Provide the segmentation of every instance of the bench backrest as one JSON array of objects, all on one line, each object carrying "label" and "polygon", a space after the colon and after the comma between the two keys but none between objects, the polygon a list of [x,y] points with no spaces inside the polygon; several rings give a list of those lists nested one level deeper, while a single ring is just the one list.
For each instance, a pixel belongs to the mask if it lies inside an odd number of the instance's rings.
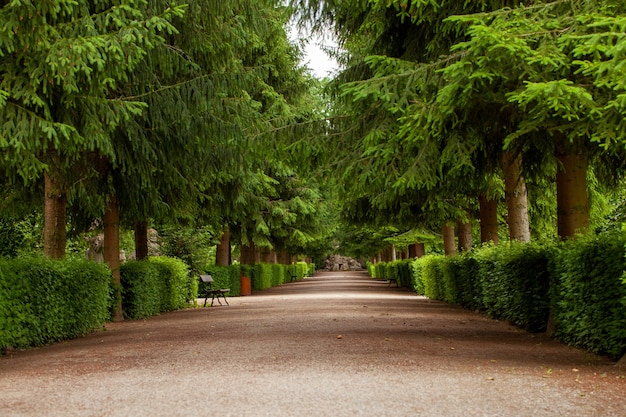
[{"label": "bench backrest", "polygon": [[211,275],[200,275],[201,280],[206,283],[210,283],[214,282],[214,281]]}]

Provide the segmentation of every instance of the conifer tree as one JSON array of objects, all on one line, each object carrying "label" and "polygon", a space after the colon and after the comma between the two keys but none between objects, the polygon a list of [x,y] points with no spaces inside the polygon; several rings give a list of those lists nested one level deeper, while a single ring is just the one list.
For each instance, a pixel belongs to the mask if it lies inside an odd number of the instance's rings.
[{"label": "conifer tree", "polygon": [[12,2],[4,5],[0,11],[0,19],[3,23],[0,29],[0,121],[1,125],[0,144],[6,162],[4,166],[10,176],[16,173],[28,182],[37,181],[41,175],[45,175],[45,253],[52,257],[62,257],[65,252],[65,208],[69,183],[80,180],[84,174],[75,163],[84,153],[95,152],[112,156],[111,133],[122,121],[139,113],[143,107],[141,103],[118,99],[111,95],[119,83],[127,80],[129,73],[141,63],[147,51],[163,40],[161,34],[175,31],[169,20],[183,11],[181,6],[167,7],[157,13],[145,13],[144,2],[129,0],[122,2],[55,1],[37,2]]}]

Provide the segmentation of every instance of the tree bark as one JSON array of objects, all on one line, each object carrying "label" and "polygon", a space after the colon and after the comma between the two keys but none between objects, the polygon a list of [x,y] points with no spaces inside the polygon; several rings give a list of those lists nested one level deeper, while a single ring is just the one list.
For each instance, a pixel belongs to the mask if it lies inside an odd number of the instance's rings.
[{"label": "tree bark", "polygon": [[291,262],[291,257],[286,249],[283,248],[277,252],[277,263],[285,265],[289,265],[293,262]]},{"label": "tree bark", "polygon": [[140,260],[144,260],[148,259],[149,254],[148,243],[148,224],[146,220],[135,222],[134,229],[135,251],[135,259]]},{"label": "tree bark", "polygon": [[389,250],[390,250],[390,259],[392,262],[397,260],[397,254],[396,250],[395,245],[392,244]]},{"label": "tree bark", "polygon": [[508,216],[509,235],[511,240],[516,240],[526,242],[530,242],[530,228],[528,210],[527,191],[522,171],[522,155],[516,155],[510,152],[504,152],[503,157],[503,166],[505,185],[505,193],[507,206]]},{"label": "tree bark", "polygon": [[558,234],[563,239],[569,239],[574,237],[580,233],[585,233],[589,231],[590,217],[590,209],[587,188],[587,183],[586,179],[588,164],[588,159],[586,155],[578,154],[570,154],[566,155],[556,155],[561,165],[557,173],[556,183],[557,185],[557,212]]},{"label": "tree bark", "polygon": [[260,254],[261,262],[264,263],[268,263],[275,264],[276,262],[276,253],[273,249],[268,247],[265,247],[261,249]]},{"label": "tree bark", "polygon": [[255,253],[256,255],[256,246],[252,241],[247,244],[242,244],[241,247],[240,263],[244,265],[253,265],[257,263]]},{"label": "tree bark", "polygon": [[113,316],[113,321],[124,321],[122,308],[120,270],[119,228],[119,208],[117,199],[114,194],[110,199],[104,217],[104,260],[111,270],[113,278],[113,283],[117,292],[116,296],[117,302]]},{"label": "tree bark", "polygon": [[452,256],[456,255],[455,233],[453,225],[445,224],[442,230],[443,235],[444,251],[445,256]]},{"label": "tree bark", "polygon": [[468,222],[459,221],[457,225],[458,233],[458,247],[460,252],[464,252],[471,251],[473,246],[472,227],[471,220],[466,221]]},{"label": "tree bark", "polygon": [[229,266],[231,263],[230,231],[227,227],[226,228],[223,233],[221,237],[220,241],[217,245],[216,252],[216,266]]},{"label": "tree bark", "polygon": [[44,229],[43,233],[44,247],[44,255],[53,259],[60,259],[65,256],[66,248],[66,218],[67,194],[64,188],[60,184],[59,178],[56,173],[51,172],[44,174],[44,186],[45,190],[44,205]]},{"label": "tree bark", "polygon": [[414,246],[415,254],[414,252],[414,257],[420,258],[424,256],[425,256],[425,244],[423,243],[415,243]]},{"label": "tree bark", "polygon": [[479,196],[480,214],[481,243],[492,242],[497,245],[499,243],[498,230],[499,227],[498,222],[498,215],[497,210],[498,204],[498,200],[489,199],[484,195]]}]

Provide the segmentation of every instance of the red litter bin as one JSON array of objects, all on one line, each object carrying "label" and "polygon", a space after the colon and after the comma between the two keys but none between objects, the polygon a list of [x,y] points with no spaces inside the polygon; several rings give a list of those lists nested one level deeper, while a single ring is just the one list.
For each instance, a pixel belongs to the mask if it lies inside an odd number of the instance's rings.
[{"label": "red litter bin", "polygon": [[240,295],[243,296],[247,296],[251,295],[251,278],[243,275],[242,273],[240,276],[240,282],[241,290]]}]

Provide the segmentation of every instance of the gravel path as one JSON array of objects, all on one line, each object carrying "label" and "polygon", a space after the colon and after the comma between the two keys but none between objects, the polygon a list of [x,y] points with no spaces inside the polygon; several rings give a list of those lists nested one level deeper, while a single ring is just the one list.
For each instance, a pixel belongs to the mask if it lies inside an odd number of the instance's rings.
[{"label": "gravel path", "polygon": [[541,335],[528,335],[511,326],[456,307],[432,301],[368,278],[363,272],[319,273],[314,277],[243,297],[229,298],[230,306],[191,309],[170,313],[146,320],[107,324],[106,330],[72,341],[0,357],[0,416],[185,416],[194,415],[253,416],[626,416],[626,372],[607,360],[555,343]]}]

